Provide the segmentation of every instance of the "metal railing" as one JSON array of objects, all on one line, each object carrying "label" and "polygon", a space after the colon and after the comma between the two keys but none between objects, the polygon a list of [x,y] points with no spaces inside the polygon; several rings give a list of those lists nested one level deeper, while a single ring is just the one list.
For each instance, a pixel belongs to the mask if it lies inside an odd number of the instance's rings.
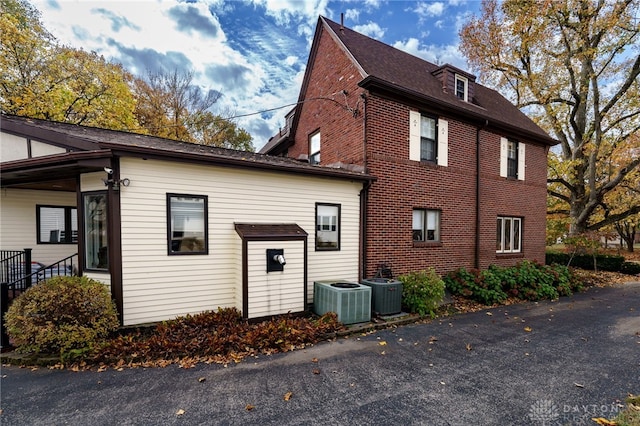
[{"label": "metal railing", "polygon": [[77,264],[77,253],[67,257],[50,265],[46,266],[32,261],[30,248],[27,248],[22,251],[8,250],[0,250],[0,303],[1,301],[0,318],[1,327],[0,334],[0,351],[9,347],[9,338],[6,333],[4,319],[4,315],[7,311],[11,300],[15,299],[18,295],[26,290],[34,284],[55,276],[68,276],[77,275],[78,271]]},{"label": "metal railing", "polygon": [[68,276],[77,275],[77,253],[67,257],[49,265],[45,265],[32,261],[31,253],[31,249],[24,249],[24,251],[16,251],[0,250],[0,283],[7,286],[9,292],[9,298],[12,299],[22,292],[38,282],[56,276]]}]

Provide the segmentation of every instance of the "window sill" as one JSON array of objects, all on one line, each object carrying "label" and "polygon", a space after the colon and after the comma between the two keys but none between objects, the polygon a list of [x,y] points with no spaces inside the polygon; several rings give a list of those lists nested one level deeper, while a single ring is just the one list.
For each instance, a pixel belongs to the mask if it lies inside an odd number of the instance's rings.
[{"label": "window sill", "polygon": [[496,258],[504,259],[521,258],[525,258],[524,253],[520,252],[516,252],[512,253],[496,253]]},{"label": "window sill", "polygon": [[442,247],[442,242],[436,241],[425,241],[423,242],[413,241],[413,247],[416,248],[435,247]]}]

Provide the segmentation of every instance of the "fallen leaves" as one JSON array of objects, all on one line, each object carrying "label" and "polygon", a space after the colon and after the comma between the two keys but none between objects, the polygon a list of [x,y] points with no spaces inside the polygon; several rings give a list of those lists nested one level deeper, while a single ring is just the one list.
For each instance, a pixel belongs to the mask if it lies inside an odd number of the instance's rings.
[{"label": "fallen leaves", "polygon": [[582,384],[578,383],[574,383],[574,387],[575,386],[579,388],[583,388],[586,387]]},{"label": "fallen leaves", "polygon": [[607,419],[602,417],[597,417],[599,418],[592,418],[593,421],[600,425],[607,426],[615,426],[618,424],[614,421],[611,421]]},{"label": "fallen leaves", "polygon": [[255,407],[255,406],[251,404],[246,404],[245,409],[247,411],[251,411],[256,408]]},{"label": "fallen leaves", "polygon": [[177,410],[176,414],[177,416],[181,416],[185,414],[185,410],[184,409],[181,409]]},{"label": "fallen leaves", "polygon": [[283,396],[283,400],[285,401],[289,401],[293,395],[293,393],[292,392],[288,392]]},{"label": "fallen leaves", "polygon": [[472,349],[472,345],[469,343],[466,344],[466,349],[467,351],[471,351]]},{"label": "fallen leaves", "polygon": [[527,332],[531,332],[532,330],[532,328],[528,326],[526,327],[524,327],[524,331]]}]

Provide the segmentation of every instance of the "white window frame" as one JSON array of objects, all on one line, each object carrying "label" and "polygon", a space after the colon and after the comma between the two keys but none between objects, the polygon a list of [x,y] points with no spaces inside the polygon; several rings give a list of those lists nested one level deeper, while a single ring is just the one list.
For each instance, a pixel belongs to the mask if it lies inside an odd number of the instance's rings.
[{"label": "white window frame", "polygon": [[[457,74],[455,74],[455,80],[454,84],[455,94],[458,98],[466,102],[468,102],[468,80],[467,78]],[[464,96],[459,96],[458,87],[458,82],[462,82],[464,87],[463,86],[463,91],[462,95]]]},{"label": "white window frame", "polygon": [[427,242],[428,243],[436,243],[441,241],[441,211],[434,209],[414,208],[412,212],[412,238],[415,243]]},{"label": "white window frame", "polygon": [[341,208],[341,204],[325,203],[316,203],[315,214],[316,212],[315,233],[315,251],[340,251],[340,234]]},{"label": "white window frame", "polygon": [[320,159],[321,147],[321,134],[319,130],[309,136],[309,164],[320,164],[321,158]]},{"label": "white window frame", "polygon": [[[422,114],[417,111],[409,111],[410,126],[409,131],[409,158],[413,161],[428,161],[421,158],[421,145],[422,147],[421,132]],[[436,164],[444,167],[448,166],[448,121],[441,118],[429,117],[436,120]]]},{"label": "white window frame", "polygon": [[[505,137],[501,137],[500,158],[500,176],[502,177],[520,180],[525,180],[526,158],[526,144],[518,141],[511,141]],[[509,147],[510,143],[515,143],[517,147],[517,176],[509,176],[508,170],[509,156]]]},{"label": "white window frame", "polygon": [[498,216],[496,224],[496,253],[522,253],[522,244],[523,218],[519,217],[502,216]]}]

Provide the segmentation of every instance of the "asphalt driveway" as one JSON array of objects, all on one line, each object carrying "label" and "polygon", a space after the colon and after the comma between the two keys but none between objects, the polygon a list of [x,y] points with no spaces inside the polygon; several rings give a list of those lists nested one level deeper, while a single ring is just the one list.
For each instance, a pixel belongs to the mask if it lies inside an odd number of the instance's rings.
[{"label": "asphalt driveway", "polygon": [[2,367],[1,382],[1,425],[236,425],[404,425],[415,424],[442,425],[510,425],[593,424],[591,417],[614,417],[627,393],[640,394],[640,283],[591,290],[556,302],[529,303],[452,316],[424,324],[411,325],[325,342],[304,350],[247,360],[234,366],[202,365],[187,370],[172,366],[162,369],[126,369],[122,371],[80,372]]}]

